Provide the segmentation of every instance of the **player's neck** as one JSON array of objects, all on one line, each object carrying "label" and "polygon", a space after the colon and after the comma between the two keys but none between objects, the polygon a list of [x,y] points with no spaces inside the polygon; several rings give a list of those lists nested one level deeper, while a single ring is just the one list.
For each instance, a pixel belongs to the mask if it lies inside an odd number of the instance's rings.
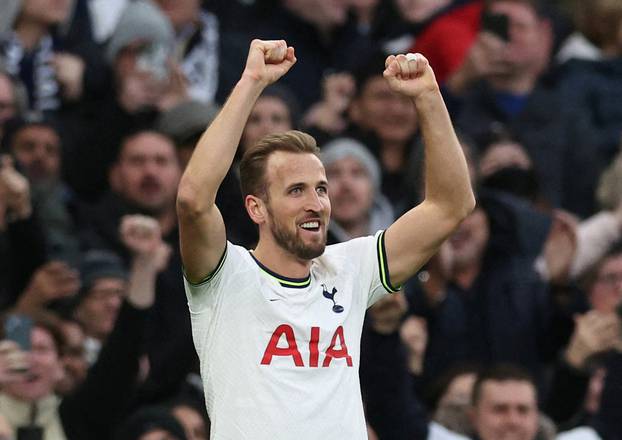
[{"label": "player's neck", "polygon": [[304,278],[309,275],[311,264],[311,260],[300,259],[284,249],[275,242],[260,238],[257,246],[253,253],[254,257],[262,264],[274,272],[282,276],[290,278]]}]

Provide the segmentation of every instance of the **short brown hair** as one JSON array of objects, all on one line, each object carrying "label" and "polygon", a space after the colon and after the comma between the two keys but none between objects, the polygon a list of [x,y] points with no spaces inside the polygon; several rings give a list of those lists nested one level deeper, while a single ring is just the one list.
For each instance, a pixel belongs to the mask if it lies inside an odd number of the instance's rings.
[{"label": "short brown hair", "polygon": [[319,157],[319,149],[314,138],[308,134],[295,130],[291,130],[286,132],[277,134],[271,134],[264,137],[244,153],[240,165],[240,172],[241,190],[244,197],[250,195],[267,196],[267,189],[265,178],[266,164],[271,154],[278,151],[282,151],[296,153],[306,153],[313,154]]},{"label": "short brown hair", "polygon": [[497,364],[483,371],[481,371],[476,380],[472,392],[472,405],[476,405],[480,401],[482,394],[482,390],[484,383],[489,381],[502,382],[513,381],[522,382],[526,382],[533,386],[534,390],[537,396],[537,388],[534,380],[530,373],[518,365],[510,364]]}]

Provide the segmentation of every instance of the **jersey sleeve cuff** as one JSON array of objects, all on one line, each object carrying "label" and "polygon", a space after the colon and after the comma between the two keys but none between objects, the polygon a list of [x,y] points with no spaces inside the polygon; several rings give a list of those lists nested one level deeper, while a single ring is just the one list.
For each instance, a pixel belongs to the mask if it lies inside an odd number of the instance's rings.
[{"label": "jersey sleeve cuff", "polygon": [[398,292],[401,288],[401,286],[393,286],[390,281],[386,251],[385,245],[384,238],[385,231],[383,230],[378,234],[377,239],[377,254],[379,270],[380,280],[383,286],[388,292],[393,293]]},{"label": "jersey sleeve cuff", "polygon": [[212,280],[218,273],[224,265],[225,260],[227,253],[228,243],[227,243],[224,250],[222,255],[216,267],[213,271],[200,281],[195,283],[189,280],[186,273],[185,269],[182,265],[182,270],[184,278],[190,286],[197,287],[205,284]]}]

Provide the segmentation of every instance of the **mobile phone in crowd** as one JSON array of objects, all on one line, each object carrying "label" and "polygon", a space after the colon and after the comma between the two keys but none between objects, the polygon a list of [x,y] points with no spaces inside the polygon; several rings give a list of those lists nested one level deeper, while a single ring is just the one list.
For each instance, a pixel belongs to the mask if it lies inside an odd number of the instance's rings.
[{"label": "mobile phone in crowd", "polygon": [[36,426],[31,426],[29,427],[18,427],[17,432],[16,440],[43,440],[43,428]]},{"label": "mobile phone in crowd", "polygon": [[15,314],[11,314],[6,317],[4,324],[4,331],[5,339],[11,340],[18,344],[21,350],[26,351],[30,351],[31,345],[31,333],[33,322],[31,318],[23,315]]},{"label": "mobile phone in crowd", "polygon": [[509,17],[504,14],[485,12],[482,16],[482,30],[489,32],[497,36],[507,43],[509,40]]}]

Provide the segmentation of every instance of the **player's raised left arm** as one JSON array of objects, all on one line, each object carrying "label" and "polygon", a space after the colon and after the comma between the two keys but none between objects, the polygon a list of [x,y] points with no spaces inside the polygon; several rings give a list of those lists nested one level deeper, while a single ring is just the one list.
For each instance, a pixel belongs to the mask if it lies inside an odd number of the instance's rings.
[{"label": "player's raised left arm", "polygon": [[440,245],[472,210],[475,204],[465,158],[456,136],[448,113],[432,70],[427,60],[421,54],[409,55],[388,56],[384,76],[393,90],[412,99],[416,109],[425,147],[425,196],[424,201],[400,217],[385,233],[385,242],[390,280],[393,285],[400,285],[413,275],[430,257],[436,253]]}]

